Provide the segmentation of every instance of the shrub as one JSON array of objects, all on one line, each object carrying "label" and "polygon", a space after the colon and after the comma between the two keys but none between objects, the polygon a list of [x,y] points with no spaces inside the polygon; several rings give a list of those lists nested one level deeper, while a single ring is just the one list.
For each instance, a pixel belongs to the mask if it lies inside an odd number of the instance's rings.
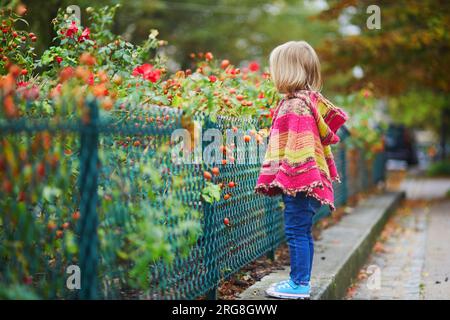
[{"label": "shrub", "polygon": [[431,164],[427,170],[427,175],[432,177],[443,176],[450,176],[450,160],[445,160],[443,161],[439,161]]}]

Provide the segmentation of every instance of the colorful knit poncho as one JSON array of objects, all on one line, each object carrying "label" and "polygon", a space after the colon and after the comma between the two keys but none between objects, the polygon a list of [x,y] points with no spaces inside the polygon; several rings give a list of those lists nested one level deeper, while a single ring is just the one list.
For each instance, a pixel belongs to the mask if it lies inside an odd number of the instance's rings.
[{"label": "colorful knit poncho", "polygon": [[317,92],[302,90],[286,96],[279,104],[274,114],[265,157],[255,191],[269,196],[283,193],[294,196],[297,192],[305,192],[319,200],[323,204],[327,204],[334,210],[334,198],[332,182],[339,181],[339,177],[331,150],[330,145],[335,144],[340,140],[336,132],[348,118],[346,114]]}]

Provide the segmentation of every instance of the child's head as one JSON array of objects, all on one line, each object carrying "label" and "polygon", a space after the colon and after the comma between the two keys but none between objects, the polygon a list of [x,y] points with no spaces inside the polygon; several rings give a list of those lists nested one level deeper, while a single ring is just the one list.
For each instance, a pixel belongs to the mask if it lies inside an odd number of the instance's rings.
[{"label": "child's head", "polygon": [[270,55],[270,66],[271,76],[279,92],[284,93],[291,93],[300,90],[307,89],[319,91],[321,88],[320,64],[318,56],[312,47],[306,41],[290,41],[275,48]]}]

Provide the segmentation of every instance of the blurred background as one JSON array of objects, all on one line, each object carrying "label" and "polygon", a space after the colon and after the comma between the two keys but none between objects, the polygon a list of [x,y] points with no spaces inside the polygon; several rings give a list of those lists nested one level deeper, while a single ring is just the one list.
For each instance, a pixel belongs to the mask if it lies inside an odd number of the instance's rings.
[{"label": "blurred background", "polygon": [[[379,297],[361,287],[349,291],[364,299],[419,297],[425,285],[429,298],[448,295],[450,241],[448,237],[450,204],[450,82],[448,68],[450,61],[450,2],[446,0],[399,0],[395,1],[351,0],[128,0],[0,0],[2,21],[0,37],[0,130],[2,138],[0,145],[0,252],[4,263],[0,263],[0,297],[15,298],[32,297],[71,298],[78,294],[64,288],[65,274],[62,267],[73,261],[81,266],[84,285],[79,298],[135,298],[217,298],[218,291],[225,298],[236,299],[236,291],[227,292],[235,274],[243,289],[263,276],[248,264],[267,254],[266,267],[277,256],[287,257],[287,248],[276,251],[284,236],[281,219],[273,220],[282,208],[277,199],[267,202],[253,193],[260,166],[243,169],[227,159],[212,169],[206,164],[178,168],[171,162],[169,133],[179,127],[195,130],[189,116],[206,115],[205,127],[246,131],[245,142],[262,137],[253,127],[270,125],[278,96],[267,73],[269,52],[276,46],[290,40],[305,40],[315,48],[321,60],[324,83],[323,94],[349,114],[349,120],[339,133],[342,141],[334,152],[343,183],[336,187],[337,211],[330,215],[326,207],[316,216],[315,237],[319,240],[323,230],[360,211],[356,206],[367,197],[391,197],[394,190],[406,192],[406,199],[397,212],[373,248],[382,261],[367,261],[382,266],[387,285]],[[415,295],[396,293],[398,279]],[[101,135],[87,135],[92,127],[101,129]],[[374,200],[379,209],[387,214],[382,201]],[[29,127],[39,120],[46,125]],[[79,8],[80,20],[72,16]],[[98,166],[97,148],[103,165]],[[99,111],[100,127],[94,121]],[[421,278],[421,270],[430,275]],[[364,273],[356,279],[364,282]],[[37,295],[29,290],[33,284]]]}]

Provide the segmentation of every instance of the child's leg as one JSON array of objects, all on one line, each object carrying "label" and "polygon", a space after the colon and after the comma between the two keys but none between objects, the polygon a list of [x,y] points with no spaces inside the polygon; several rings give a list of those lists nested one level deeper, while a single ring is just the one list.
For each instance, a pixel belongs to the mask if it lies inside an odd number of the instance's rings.
[{"label": "child's leg", "polygon": [[301,193],[295,197],[287,196],[282,196],[285,204],[285,231],[290,253],[291,269],[290,278],[297,284],[308,285],[310,280],[313,252],[313,244],[311,234],[312,222],[312,218],[316,210],[310,203],[310,198]]}]

